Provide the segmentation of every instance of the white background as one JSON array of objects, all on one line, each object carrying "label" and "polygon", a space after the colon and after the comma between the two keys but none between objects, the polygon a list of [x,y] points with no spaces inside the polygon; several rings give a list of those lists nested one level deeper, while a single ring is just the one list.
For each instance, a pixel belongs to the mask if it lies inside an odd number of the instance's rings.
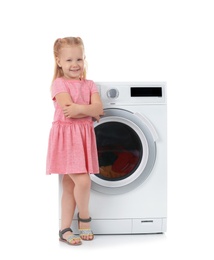
[{"label": "white background", "polygon": [[[17,257],[32,259],[84,257],[90,259],[101,259],[105,256],[112,257],[115,253],[124,259],[134,258],[132,254],[143,259],[178,259],[198,257],[205,259],[213,259],[213,236],[214,228],[213,197],[214,171],[213,162],[214,130],[213,117],[214,107],[213,103],[214,73],[214,39],[213,35],[214,9],[211,0],[182,0],[178,1],[156,0],[116,0],[112,1],[90,0],[14,1],[7,0],[0,4],[0,32],[1,100],[0,104],[1,122],[0,134],[1,164],[0,214],[1,220],[1,248],[0,255],[5,254],[3,259],[11,259]],[[165,235],[127,236],[98,236],[95,240],[80,247],[71,247],[58,243],[58,176],[45,176],[45,165],[48,136],[53,114],[53,109],[49,91],[51,81],[53,74],[53,59],[52,50],[55,39],[66,36],[80,36],[84,40],[87,60],[89,65],[88,78],[97,81],[167,81],[168,91],[168,231]]]}]

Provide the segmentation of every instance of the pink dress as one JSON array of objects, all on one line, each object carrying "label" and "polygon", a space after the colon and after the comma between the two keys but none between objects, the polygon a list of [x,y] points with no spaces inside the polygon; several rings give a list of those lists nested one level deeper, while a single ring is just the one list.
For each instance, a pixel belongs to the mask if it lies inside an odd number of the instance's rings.
[{"label": "pink dress", "polygon": [[99,173],[98,157],[97,153],[96,140],[92,118],[93,117],[86,117],[79,119],[66,118],[63,113],[61,108],[58,104],[55,99],[56,94],[61,93],[69,93],[74,103],[87,105],[90,104],[91,96],[94,93],[98,92],[97,88],[93,81],[89,80],[69,80],[61,78],[57,78],[53,83],[52,88],[52,97],[55,109],[54,120],[50,132],[48,149],[47,160],[47,166],[46,173],[49,174],[55,173],[60,174],[93,173]]}]

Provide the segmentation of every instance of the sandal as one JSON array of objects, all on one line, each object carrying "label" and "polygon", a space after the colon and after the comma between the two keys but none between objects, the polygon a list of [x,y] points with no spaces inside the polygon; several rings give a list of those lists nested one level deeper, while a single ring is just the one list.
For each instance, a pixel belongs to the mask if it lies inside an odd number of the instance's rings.
[{"label": "sandal", "polygon": [[[72,234],[74,235],[71,235],[66,239],[63,238],[63,234],[69,231],[72,232],[74,232],[70,229],[72,228],[66,228],[64,229],[59,231],[59,238],[60,236],[59,240],[62,242],[64,242],[70,245],[75,246],[80,245],[82,244],[81,240],[79,236]],[[77,243],[71,243],[74,241],[80,241]]]},{"label": "sandal", "polygon": [[[91,229],[80,229],[79,227],[79,234],[82,240],[90,241],[94,239],[94,235]],[[78,220],[78,224],[81,222],[86,223],[91,222],[91,217],[90,217],[87,219],[83,219],[79,217],[79,212],[77,215]],[[83,238],[86,236],[92,236],[92,239],[87,239]]]}]

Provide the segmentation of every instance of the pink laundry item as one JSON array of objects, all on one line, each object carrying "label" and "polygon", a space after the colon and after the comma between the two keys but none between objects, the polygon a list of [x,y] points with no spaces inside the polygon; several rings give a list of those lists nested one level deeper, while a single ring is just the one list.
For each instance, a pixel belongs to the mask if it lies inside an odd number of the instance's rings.
[{"label": "pink laundry item", "polygon": [[55,173],[60,174],[67,174],[86,173],[95,174],[99,173],[99,168],[97,151],[96,140],[92,118],[93,117],[86,117],[78,119],[66,118],[63,113],[62,109],[58,104],[55,99],[56,94],[61,93],[69,93],[74,103],[89,105],[92,94],[98,92],[97,88],[94,82],[90,80],[70,80],[61,78],[57,78],[53,83],[52,88],[52,97],[55,109],[54,120],[50,132],[47,159],[47,166],[46,173],[51,174]]}]

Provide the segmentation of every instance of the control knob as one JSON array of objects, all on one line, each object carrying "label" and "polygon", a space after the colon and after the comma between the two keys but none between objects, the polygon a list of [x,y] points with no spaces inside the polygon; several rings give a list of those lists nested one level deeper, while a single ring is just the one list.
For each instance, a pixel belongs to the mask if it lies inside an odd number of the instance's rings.
[{"label": "control knob", "polygon": [[119,91],[116,89],[109,89],[107,92],[108,99],[109,98],[114,99],[118,98],[119,94]]}]

